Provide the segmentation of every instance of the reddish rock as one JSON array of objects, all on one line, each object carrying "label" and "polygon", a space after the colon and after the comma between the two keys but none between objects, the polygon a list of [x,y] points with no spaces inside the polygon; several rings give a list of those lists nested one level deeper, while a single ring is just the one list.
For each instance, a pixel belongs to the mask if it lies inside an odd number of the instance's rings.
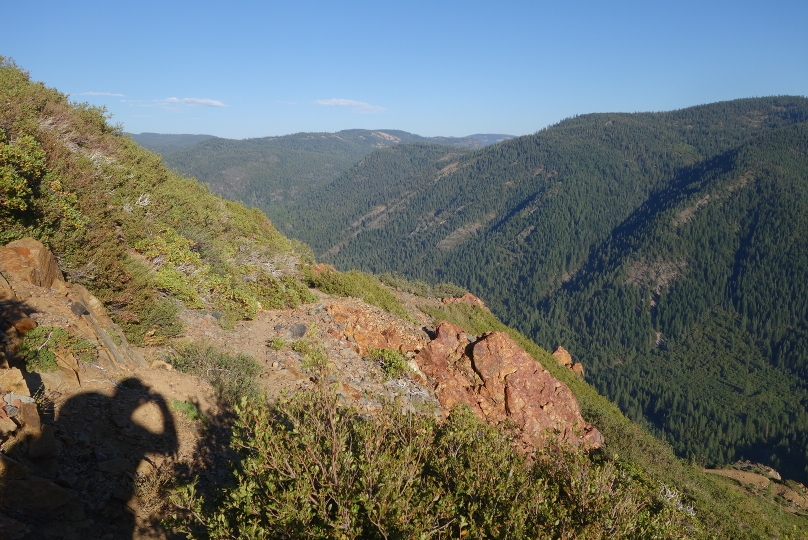
[{"label": "reddish rock", "polygon": [[472,294],[468,292],[459,298],[448,297],[441,300],[443,304],[453,304],[462,303],[474,307],[479,307],[484,310],[490,313],[490,310],[481,299]]},{"label": "reddish rock", "polygon": [[19,411],[16,418],[20,423],[25,431],[35,433],[41,431],[41,423],[36,403],[22,403],[19,408]]},{"label": "reddish rock", "polygon": [[562,346],[558,346],[552,354],[557,360],[559,364],[569,368],[573,367],[573,360],[569,352],[565,350]]},{"label": "reddish rock", "polygon": [[369,349],[391,349],[403,351],[411,351],[420,349],[422,342],[418,337],[414,335],[373,316],[372,312],[362,309],[358,309],[338,304],[331,304],[327,309],[335,322],[344,327],[344,335],[346,339],[351,338],[355,343],[351,343],[352,348],[360,354],[366,354]]},{"label": "reddish rock", "polygon": [[0,248],[0,269],[9,282],[22,281],[41,287],[50,287],[56,282],[63,282],[64,280],[55,258],[51,252],[40,242],[32,238],[23,238],[23,239],[12,242]]},{"label": "reddish rock", "polygon": [[582,377],[584,377],[584,369],[582,364],[580,363],[575,363],[571,368],[573,372],[577,374]]},{"label": "reddish rock", "polygon": [[493,332],[484,335],[470,347],[464,329],[449,323],[442,323],[437,330],[437,336],[415,357],[420,369],[429,377],[435,388],[436,395],[443,409],[447,411],[459,404],[463,404],[490,423],[496,424],[507,420],[519,429],[521,441],[529,448],[544,445],[552,438],[597,449],[604,441],[599,432],[584,421],[575,397],[566,385],[556,379],[504,332]]}]

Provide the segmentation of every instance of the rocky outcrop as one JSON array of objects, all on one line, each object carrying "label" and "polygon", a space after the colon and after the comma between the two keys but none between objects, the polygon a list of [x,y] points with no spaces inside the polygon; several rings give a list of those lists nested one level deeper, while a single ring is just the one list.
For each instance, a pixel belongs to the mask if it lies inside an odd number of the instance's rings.
[{"label": "rocky outcrop", "polygon": [[438,325],[436,338],[425,346],[415,358],[422,372],[429,377],[442,408],[447,412],[457,405],[465,405],[486,421],[497,424],[507,421],[517,428],[526,450],[545,445],[552,439],[593,448],[603,445],[602,435],[593,427],[584,421],[574,395],[564,383],[556,379],[504,332],[490,332],[478,337],[470,336],[460,327],[445,322]]},{"label": "rocky outcrop", "polygon": [[341,304],[333,304],[326,307],[328,312],[341,330],[341,334],[347,339],[353,349],[361,355],[366,355],[369,349],[389,349],[398,350],[403,352],[420,350],[425,342],[423,333],[413,331],[399,324],[390,317],[381,317],[365,309],[355,308]]},{"label": "rocky outcrop", "polygon": [[460,303],[468,305],[474,307],[478,307],[490,313],[490,309],[487,307],[483,301],[471,293],[467,292],[462,297],[458,298],[448,297],[441,300],[443,304],[456,304]]},{"label": "rocky outcrop", "polygon": [[[0,362],[6,361],[16,353],[22,336],[39,325],[63,327],[69,334],[87,339],[98,344],[99,362],[109,364],[143,366],[144,361],[141,355],[129,346],[122,331],[109,317],[100,301],[83,286],[65,282],[52,253],[38,241],[31,238],[25,238],[0,247],[0,330],[4,338],[0,346]],[[63,358],[61,364],[69,372],[74,361],[69,358]]]},{"label": "rocky outcrop", "polygon": [[582,377],[584,376],[584,371],[582,363],[575,363],[572,358],[569,352],[565,350],[562,346],[558,346],[552,354],[552,356],[556,358],[559,364],[570,369],[575,373]]}]

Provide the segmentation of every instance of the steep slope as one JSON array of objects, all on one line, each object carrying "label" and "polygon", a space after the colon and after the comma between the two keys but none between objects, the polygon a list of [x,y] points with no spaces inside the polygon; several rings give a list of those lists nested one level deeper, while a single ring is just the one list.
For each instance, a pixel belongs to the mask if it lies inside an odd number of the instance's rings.
[{"label": "steep slope", "polygon": [[86,286],[108,306],[112,315],[134,343],[158,342],[181,331],[176,317],[180,304],[216,311],[225,325],[253,316],[262,306],[295,304],[308,295],[296,277],[297,257],[289,240],[278,233],[263,213],[215,196],[197,182],[168,172],[155,154],[148,153],[106,123],[103,110],[69,102],[66,96],[29,80],[27,74],[0,57],[0,99],[3,103],[0,129],[0,243],[33,236],[52,248],[69,280]]},{"label": "steep slope", "polygon": [[[470,297],[461,302],[394,294],[369,275],[336,272],[321,265],[306,270],[305,281],[341,298],[304,290],[295,277],[296,254],[263,216],[215,197],[196,183],[167,173],[153,156],[140,150],[106,124],[101,111],[69,103],[63,95],[32,82],[17,68],[3,60],[0,78],[2,113],[0,234],[15,240],[0,251],[0,352],[11,367],[0,366],[0,530],[9,538],[166,537],[158,518],[170,518],[176,533],[194,537],[294,536],[351,534],[355,537],[418,537],[422,531],[436,537],[770,538],[804,533],[807,526],[799,506],[752,496],[726,478],[704,475],[697,466],[674,459],[670,447],[650,436],[548,353],[500,322]],[[591,453],[564,447],[536,448],[532,463],[516,450],[546,438],[545,425],[573,444],[592,423],[606,436],[602,451]],[[447,404],[456,395],[465,395],[474,413],[429,409],[411,415],[421,402]],[[280,398],[274,406],[254,397],[260,389]],[[442,368],[455,371],[457,387],[448,387]],[[27,233],[51,244],[57,257],[49,253]],[[226,329],[228,316],[252,319]],[[146,319],[167,306],[175,311],[158,319]],[[343,297],[354,294],[384,309]],[[137,366],[141,353],[151,367]],[[147,346],[134,349],[125,337]],[[173,339],[180,330],[187,341]]]}]

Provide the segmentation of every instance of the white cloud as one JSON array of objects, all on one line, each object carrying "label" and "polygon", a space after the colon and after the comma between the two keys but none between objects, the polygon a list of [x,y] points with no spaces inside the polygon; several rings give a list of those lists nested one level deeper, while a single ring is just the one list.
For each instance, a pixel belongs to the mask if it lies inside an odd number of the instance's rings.
[{"label": "white cloud", "polygon": [[90,96],[100,96],[121,97],[125,97],[124,94],[119,93],[99,92],[95,92],[89,91],[91,92],[84,92],[77,95]]},{"label": "white cloud", "polygon": [[227,107],[222,101],[212,99],[200,98],[181,98],[171,97],[164,100],[167,103],[187,105],[193,107],[203,106],[210,107]]},{"label": "white cloud", "polygon": [[376,113],[386,111],[387,109],[383,107],[369,104],[365,102],[338,98],[333,98],[331,99],[317,100],[313,103],[320,105],[329,106],[346,107],[350,108],[356,112],[365,113]]}]

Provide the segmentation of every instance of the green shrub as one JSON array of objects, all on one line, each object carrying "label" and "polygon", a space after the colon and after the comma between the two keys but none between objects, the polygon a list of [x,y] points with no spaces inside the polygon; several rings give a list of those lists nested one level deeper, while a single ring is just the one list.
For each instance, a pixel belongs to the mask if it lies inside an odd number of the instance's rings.
[{"label": "green shrub", "polygon": [[437,298],[452,297],[459,298],[468,292],[466,289],[450,283],[439,283],[435,285],[431,285],[423,281],[415,280],[410,280],[397,274],[384,273],[377,277],[382,283],[399,291],[406,292],[423,297],[439,297]]},{"label": "green shrub", "polygon": [[270,349],[278,351],[282,350],[286,347],[286,343],[282,338],[274,337],[267,340],[266,344]]},{"label": "green shrub", "polygon": [[294,351],[299,353],[302,357],[302,367],[305,369],[312,369],[318,371],[322,371],[326,369],[328,365],[328,358],[327,353],[322,343],[310,335],[313,332],[309,331],[307,336],[292,343],[291,348]]},{"label": "green shrub", "polygon": [[308,285],[316,288],[328,294],[339,296],[357,298],[391,313],[412,321],[414,321],[395,296],[381,284],[379,280],[373,275],[353,270],[344,273],[334,270],[328,270],[315,273],[308,266],[304,271],[304,277]]},{"label": "green shrub", "polygon": [[319,538],[513,538],[689,538],[689,516],[663,504],[645,478],[621,469],[614,463],[590,457],[578,450],[559,448],[540,454],[532,465],[515,449],[507,432],[483,423],[467,410],[458,408],[442,424],[429,414],[405,414],[391,405],[375,416],[360,415],[354,409],[340,407],[335,390],[323,386],[282,398],[272,409],[262,400],[243,400],[238,407],[231,446],[241,455],[234,486],[205,501],[192,484],[174,492],[174,528],[192,538],[232,539]]},{"label": "green shrub", "polygon": [[403,377],[408,374],[411,370],[407,362],[405,355],[400,350],[386,349],[368,349],[368,357],[373,361],[378,362],[387,379],[397,379]]},{"label": "green shrub", "polygon": [[216,390],[219,397],[229,403],[236,403],[244,397],[257,395],[258,389],[256,378],[261,371],[261,367],[252,356],[244,354],[233,355],[208,344],[197,342],[191,344],[175,344],[166,359],[169,363],[180,372],[187,373],[201,377],[209,382]]},{"label": "green shrub", "polygon": [[77,359],[83,362],[92,363],[97,357],[97,348],[94,343],[86,339],[69,334],[64,328],[55,326],[39,326],[25,334],[19,349],[19,356],[25,360],[27,371],[48,372],[58,370],[57,355],[62,354],[71,354]]},{"label": "green shrub", "polygon": [[192,422],[200,421],[205,422],[205,418],[194,403],[173,398],[170,400],[170,408],[185,415]]}]

